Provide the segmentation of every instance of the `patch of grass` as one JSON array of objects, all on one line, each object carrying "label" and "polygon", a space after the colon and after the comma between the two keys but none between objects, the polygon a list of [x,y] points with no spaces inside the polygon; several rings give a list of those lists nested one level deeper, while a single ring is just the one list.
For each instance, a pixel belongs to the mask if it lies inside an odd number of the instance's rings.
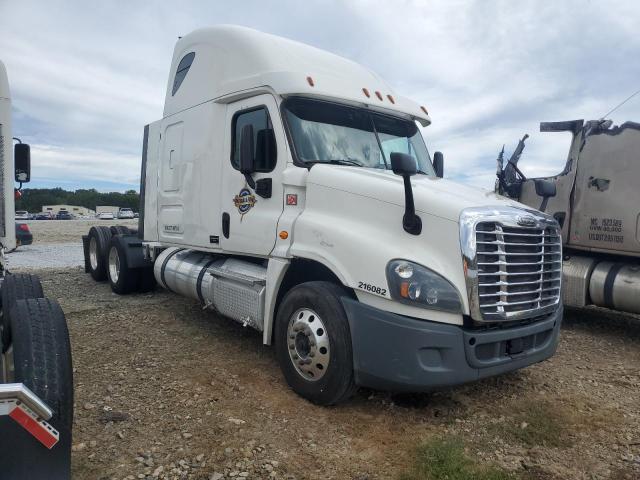
[{"label": "patch of grass", "polygon": [[513,480],[517,478],[514,474],[493,466],[483,466],[466,456],[463,443],[460,439],[453,437],[436,438],[429,441],[417,448],[413,465],[411,469],[398,478],[402,480]]},{"label": "patch of grass", "polygon": [[573,419],[567,408],[559,404],[552,404],[547,401],[540,401],[526,400],[514,407],[512,417],[506,419],[504,423],[494,424],[501,433],[527,446],[568,447],[573,443],[570,435]]},{"label": "patch of grass", "polygon": [[577,440],[586,436],[598,435],[607,430],[614,430],[619,422],[621,417],[618,412],[609,408],[594,404],[587,399],[576,397],[550,399],[540,398],[523,398],[504,406],[502,410],[506,416],[499,421],[491,424],[486,428],[491,435],[526,446],[541,446],[555,448],[567,448],[573,446]]}]

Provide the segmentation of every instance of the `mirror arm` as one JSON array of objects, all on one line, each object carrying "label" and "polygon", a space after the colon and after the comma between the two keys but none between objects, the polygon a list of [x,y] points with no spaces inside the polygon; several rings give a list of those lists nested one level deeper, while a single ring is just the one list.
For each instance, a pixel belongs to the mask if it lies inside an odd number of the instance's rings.
[{"label": "mirror arm", "polygon": [[403,227],[406,232],[415,235],[420,235],[422,228],[421,218],[415,213],[415,208],[412,188],[409,175],[403,175],[405,195],[405,212],[403,216]]},{"label": "mirror arm", "polygon": [[255,191],[256,185],[254,180],[251,174],[249,173],[244,173],[244,176],[247,183],[249,187]]}]

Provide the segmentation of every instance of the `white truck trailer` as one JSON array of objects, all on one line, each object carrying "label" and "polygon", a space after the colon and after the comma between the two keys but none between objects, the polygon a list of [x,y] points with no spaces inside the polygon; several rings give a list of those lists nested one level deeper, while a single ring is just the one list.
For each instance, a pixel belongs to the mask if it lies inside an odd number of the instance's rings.
[{"label": "white truck trailer", "polygon": [[290,388],[313,402],[331,405],[347,398],[359,386],[398,391],[427,391],[507,372],[547,359],[555,352],[562,318],[561,289],[561,241],[558,223],[551,217],[509,199],[442,179],[443,156],[436,151],[432,160],[419,130],[432,122],[426,108],[395,93],[379,76],[354,62],[296,42],[234,25],[201,29],[181,38],[175,46],[162,118],[144,128],[139,229],[128,234],[95,227],[84,237],[86,268],[97,279],[108,278],[114,291],[124,293],[150,287],[154,278],[165,289],[200,301],[204,306],[262,332],[264,344],[274,344],[280,365]]},{"label": "white truck trailer", "polygon": [[[10,89],[4,64],[0,62],[0,325],[0,478],[10,480],[17,479],[70,479],[71,436],[73,412],[73,384],[70,345],[64,313],[56,301],[45,298],[39,279],[31,274],[10,274],[5,253],[16,247],[14,209],[14,179],[20,186],[30,180],[30,146],[12,137]],[[13,148],[13,139],[19,142]]]}]

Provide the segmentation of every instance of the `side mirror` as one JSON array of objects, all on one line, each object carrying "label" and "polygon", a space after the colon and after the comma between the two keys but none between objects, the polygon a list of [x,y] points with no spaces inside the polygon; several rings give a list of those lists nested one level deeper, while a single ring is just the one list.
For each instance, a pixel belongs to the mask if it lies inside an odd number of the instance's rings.
[{"label": "side mirror", "polygon": [[443,163],[444,161],[442,152],[436,151],[435,153],[434,151],[433,161],[433,165],[435,172],[435,173],[438,178],[443,178],[443,167],[444,169]]},{"label": "side mirror", "polygon": [[548,203],[549,198],[556,196],[556,186],[555,182],[543,179],[534,179],[534,182],[536,194],[542,197],[542,201],[539,210],[543,212],[545,211]]},{"label": "side mirror", "polygon": [[413,156],[407,154],[396,152],[392,152],[390,156],[391,164],[393,173],[397,175],[406,176],[404,175],[412,176],[417,173],[417,165],[416,161]]},{"label": "side mirror", "polygon": [[26,183],[30,181],[30,148],[29,144],[19,143],[14,146],[15,181],[21,183]]},{"label": "side mirror", "polygon": [[248,124],[243,127],[241,132],[239,165],[240,171],[244,176],[249,186],[253,189],[255,189],[255,182],[251,176],[251,174],[255,171],[254,158],[254,133],[252,124]]},{"label": "side mirror", "polygon": [[402,176],[404,181],[405,205],[405,212],[403,216],[403,227],[406,232],[415,235],[421,234],[422,225],[420,217],[416,214],[410,177],[417,173],[417,164],[415,159],[410,155],[393,151],[390,156],[391,164],[394,174]]},{"label": "side mirror", "polygon": [[534,181],[536,194],[542,197],[552,197],[556,196],[556,183],[548,180],[540,179],[535,179]]}]

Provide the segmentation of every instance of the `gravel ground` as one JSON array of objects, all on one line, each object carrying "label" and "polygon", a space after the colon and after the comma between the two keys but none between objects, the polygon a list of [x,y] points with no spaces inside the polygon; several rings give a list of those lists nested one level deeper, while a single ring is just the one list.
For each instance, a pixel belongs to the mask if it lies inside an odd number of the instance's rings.
[{"label": "gravel ground", "polygon": [[7,254],[9,269],[59,268],[80,266],[84,264],[81,236],[87,234],[92,225],[125,225],[131,228],[137,228],[137,219],[130,220],[44,220],[23,222],[28,224],[33,235],[33,244],[19,247],[15,250]]},{"label": "gravel ground", "polygon": [[[131,228],[137,228],[138,223],[138,219],[128,220],[96,220],[98,219],[84,220],[81,219],[77,220],[34,220],[23,222],[28,224],[33,235],[34,239],[33,244],[70,243],[76,243],[81,244],[81,236],[87,234],[91,226],[96,225],[103,225],[107,226],[116,225],[125,225]],[[27,247],[19,247],[18,251],[22,249]]]},{"label": "gravel ground", "polygon": [[27,246],[22,246],[12,252],[7,254],[8,267],[10,271],[17,269],[61,268],[68,267],[76,267],[84,264],[82,243],[74,243],[42,244],[35,243]]},{"label": "gravel ground", "polygon": [[[40,270],[46,294],[60,301],[68,318],[73,350],[76,390],[73,466],[74,479],[192,478],[197,479],[248,478],[368,480],[394,478],[411,463],[414,446],[435,435],[453,435],[463,439],[472,458],[504,467],[528,479],[640,479],[640,323],[597,312],[568,312],[557,355],[549,361],[512,374],[429,395],[396,396],[380,392],[362,391],[347,404],[332,408],[315,407],[290,391],[282,378],[272,349],[262,345],[260,334],[203,310],[197,303],[164,291],[124,297],[114,295],[106,284],[94,282],[78,268]],[[539,431],[539,421],[548,431]]]}]

